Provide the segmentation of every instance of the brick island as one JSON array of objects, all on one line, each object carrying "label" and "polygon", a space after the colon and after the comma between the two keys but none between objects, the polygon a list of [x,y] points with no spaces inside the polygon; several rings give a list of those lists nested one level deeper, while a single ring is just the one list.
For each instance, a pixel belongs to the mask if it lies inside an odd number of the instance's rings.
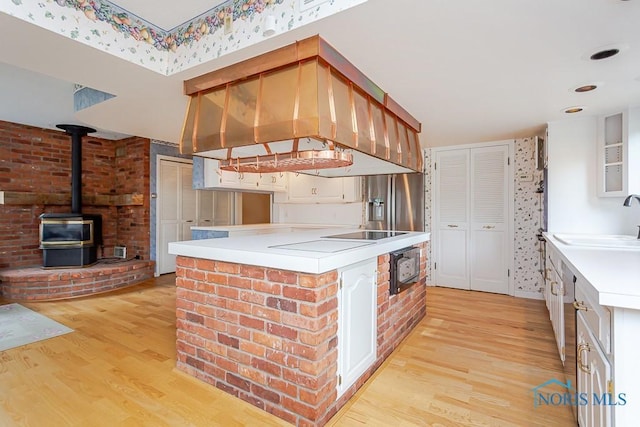
[{"label": "brick island", "polygon": [[[193,376],[298,426],[322,426],[347,402],[425,315],[426,289],[425,281],[427,233],[410,232],[376,241],[337,241],[326,237],[336,229],[225,238],[170,243],[169,252],[177,255],[177,368]],[[339,343],[339,323],[343,321],[340,302],[342,273],[355,265],[372,266],[370,285],[365,284],[363,290],[371,295],[373,356],[349,384],[342,384],[340,353],[347,343]],[[397,295],[389,295],[390,252],[407,247],[421,247],[420,274],[416,283]],[[355,335],[353,343],[360,342]]]}]

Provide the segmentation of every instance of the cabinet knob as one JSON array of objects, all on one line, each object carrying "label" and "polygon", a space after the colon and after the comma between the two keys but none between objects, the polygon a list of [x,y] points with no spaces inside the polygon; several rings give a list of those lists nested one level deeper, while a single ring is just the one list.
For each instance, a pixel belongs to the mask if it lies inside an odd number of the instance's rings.
[{"label": "cabinet knob", "polygon": [[584,301],[575,301],[573,302],[573,306],[576,310],[583,311],[588,311],[588,309],[585,304]]},{"label": "cabinet knob", "polygon": [[577,352],[577,360],[578,358],[577,364],[579,369],[588,374],[591,374],[591,369],[587,362],[586,358],[583,358],[584,351],[590,352],[590,347],[588,343],[583,343],[578,345]]}]

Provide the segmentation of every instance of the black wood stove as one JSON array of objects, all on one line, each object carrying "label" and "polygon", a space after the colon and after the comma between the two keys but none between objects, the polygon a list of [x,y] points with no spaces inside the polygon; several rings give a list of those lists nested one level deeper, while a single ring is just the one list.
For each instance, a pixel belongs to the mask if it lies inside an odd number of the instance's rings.
[{"label": "black wood stove", "polygon": [[102,219],[100,215],[88,214],[81,214],[82,198],[81,194],[82,188],[81,176],[82,172],[82,137],[90,133],[96,132],[95,129],[76,125],[56,125],[72,137],[71,213],[45,213],[40,216],[40,247],[43,251],[43,267],[48,268],[71,268],[87,266],[97,262],[97,250],[102,244]]}]

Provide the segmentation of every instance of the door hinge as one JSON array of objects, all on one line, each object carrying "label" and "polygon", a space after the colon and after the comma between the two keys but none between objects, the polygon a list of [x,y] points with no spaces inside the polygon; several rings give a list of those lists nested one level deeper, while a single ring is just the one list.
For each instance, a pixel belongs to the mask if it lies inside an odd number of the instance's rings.
[{"label": "door hinge", "polygon": [[341,385],[342,383],[342,376],[340,375],[338,375],[338,385]]},{"label": "door hinge", "polygon": [[437,263],[434,263],[434,270],[437,270]]},{"label": "door hinge", "polygon": [[508,269],[507,272],[507,277],[510,277],[510,269]]},{"label": "door hinge", "polygon": [[510,157],[507,157],[507,164],[510,165]]},{"label": "door hinge", "polygon": [[343,279],[344,278],[340,277],[339,282],[339,289],[342,289],[343,287]]},{"label": "door hinge", "polygon": [[612,395],[613,395],[614,391],[614,385],[612,380],[608,380],[607,383],[607,392]]},{"label": "door hinge", "polygon": [[437,164],[438,163],[434,162],[434,170],[437,170]]}]

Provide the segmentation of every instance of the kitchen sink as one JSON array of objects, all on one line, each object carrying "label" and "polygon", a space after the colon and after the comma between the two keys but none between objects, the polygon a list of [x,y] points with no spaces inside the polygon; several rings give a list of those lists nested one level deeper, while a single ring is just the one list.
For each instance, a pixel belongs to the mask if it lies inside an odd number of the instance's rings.
[{"label": "kitchen sink", "polygon": [[586,246],[608,248],[631,249],[636,249],[640,250],[640,240],[634,236],[624,235],[600,235],[578,234],[554,234],[554,237],[561,242],[573,246]]}]

